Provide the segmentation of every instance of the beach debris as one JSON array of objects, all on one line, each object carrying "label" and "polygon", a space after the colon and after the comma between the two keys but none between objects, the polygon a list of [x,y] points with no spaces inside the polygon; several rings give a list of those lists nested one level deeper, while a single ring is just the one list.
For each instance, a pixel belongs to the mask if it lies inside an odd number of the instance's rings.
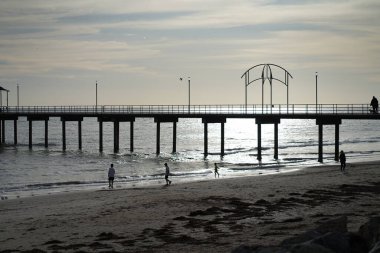
[{"label": "beach debris", "polygon": [[363,237],[368,243],[368,245],[371,249],[372,248],[374,247],[376,243],[380,241],[380,217],[373,217],[366,223],[362,225],[359,229],[359,235]]},{"label": "beach debris", "polygon": [[347,216],[343,216],[334,219],[323,221],[317,228],[291,238],[285,240],[278,246],[257,246],[242,245],[232,250],[232,253],[265,253],[269,252],[280,253],[301,253],[306,252],[310,253],[314,252],[323,253],[343,253],[347,252],[364,253],[380,253],[380,217],[371,217],[368,222],[362,225],[357,233],[349,232],[347,230]]}]

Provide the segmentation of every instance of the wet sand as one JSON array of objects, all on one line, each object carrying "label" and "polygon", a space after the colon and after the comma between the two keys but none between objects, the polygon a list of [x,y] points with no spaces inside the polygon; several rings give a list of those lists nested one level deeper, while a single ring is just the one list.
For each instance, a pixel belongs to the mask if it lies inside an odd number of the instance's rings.
[{"label": "wet sand", "polygon": [[345,174],[341,173],[338,165],[308,168],[295,172],[272,175],[227,179],[218,179],[193,183],[165,185],[157,187],[90,191],[50,195],[0,201],[0,252],[25,251],[30,250],[52,252],[228,252],[240,245],[276,245],[285,239],[314,228],[320,223],[333,217],[348,216],[348,230],[355,231],[371,217],[380,214],[380,162],[369,162],[360,164],[349,164]]}]

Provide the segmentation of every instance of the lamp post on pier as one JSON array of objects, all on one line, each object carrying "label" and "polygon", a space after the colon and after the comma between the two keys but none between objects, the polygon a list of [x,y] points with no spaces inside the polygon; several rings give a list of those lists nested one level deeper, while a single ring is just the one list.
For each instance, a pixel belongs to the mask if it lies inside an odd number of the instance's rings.
[{"label": "lamp post on pier", "polygon": [[[188,77],[188,112],[190,115],[190,103],[191,99],[190,101],[191,88],[190,77]],[[183,81],[183,79],[181,76],[180,81]]]},{"label": "lamp post on pier", "polygon": [[315,72],[315,76],[316,88],[316,114],[318,111],[318,72]]},{"label": "lamp post on pier", "polygon": [[19,107],[19,84],[17,84],[17,107]]},{"label": "lamp post on pier", "polygon": [[95,100],[96,104],[95,111],[97,112],[98,98],[98,85],[96,80],[96,102]]}]

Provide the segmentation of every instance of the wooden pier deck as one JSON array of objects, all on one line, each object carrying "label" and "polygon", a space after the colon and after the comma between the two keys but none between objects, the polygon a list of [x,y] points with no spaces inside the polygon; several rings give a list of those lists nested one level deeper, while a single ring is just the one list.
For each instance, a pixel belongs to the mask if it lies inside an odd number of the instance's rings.
[{"label": "wooden pier deck", "polygon": [[62,124],[62,148],[66,151],[66,121],[78,121],[78,148],[82,150],[82,122],[84,117],[98,118],[99,126],[99,151],[103,152],[103,122],[114,122],[114,153],[119,152],[119,122],[130,122],[130,152],[134,151],[134,123],[136,118],[153,118],[156,125],[156,153],[160,154],[160,123],[173,123],[173,152],[176,152],[177,121],[181,118],[201,118],[204,125],[204,156],[208,155],[208,124],[216,123],[221,124],[221,155],[224,156],[224,125],[228,118],[255,119],[257,126],[257,138],[258,160],[262,159],[261,138],[261,124],[274,124],[274,158],[278,160],[278,126],[282,119],[314,119],[318,128],[318,161],[323,162],[323,125],[335,125],[335,159],[338,160],[339,152],[339,127],[343,120],[380,120],[380,114],[371,112],[368,104],[294,104],[292,105],[195,105],[190,106],[180,105],[124,105],[116,106],[112,105],[92,106],[32,106],[0,107],[0,144],[5,143],[5,121],[9,120],[14,121],[14,145],[17,145],[17,122],[20,117],[26,117],[29,123],[29,147],[32,148],[33,121],[45,121],[45,147],[48,148],[48,122],[51,117],[60,117]]}]

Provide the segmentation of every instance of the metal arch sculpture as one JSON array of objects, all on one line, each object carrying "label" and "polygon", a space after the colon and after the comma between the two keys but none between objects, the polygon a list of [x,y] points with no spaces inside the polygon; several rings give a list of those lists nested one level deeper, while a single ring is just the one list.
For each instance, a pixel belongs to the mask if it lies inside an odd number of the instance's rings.
[{"label": "metal arch sculpture", "polygon": [[[270,98],[271,106],[271,111],[272,109],[272,83],[274,80],[279,82],[282,83],[287,86],[287,109],[288,111],[289,99],[289,75],[292,79],[293,78],[292,76],[287,70],[280,66],[275,64],[271,64],[267,63],[269,64],[259,64],[252,67],[245,71],[241,77],[241,78],[245,77],[245,107],[247,110],[247,87],[252,83],[259,80],[262,80],[262,111],[264,107],[264,84],[266,80],[268,80],[270,84],[270,90],[271,94]],[[281,80],[275,77],[273,77],[271,66],[278,68],[284,71],[285,76],[284,81]],[[259,67],[263,66],[261,73],[261,77],[256,79],[250,80],[250,72],[253,72],[254,69]]]}]

